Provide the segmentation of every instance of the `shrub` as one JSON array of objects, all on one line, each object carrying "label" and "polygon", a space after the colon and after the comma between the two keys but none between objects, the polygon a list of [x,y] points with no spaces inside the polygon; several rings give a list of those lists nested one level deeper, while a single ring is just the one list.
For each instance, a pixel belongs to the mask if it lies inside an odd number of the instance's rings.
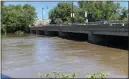
[{"label": "shrub", "polygon": [[86,76],[86,78],[94,79],[98,78],[100,79],[104,79],[108,76],[106,75],[110,75],[102,72],[98,72],[96,73],[91,73]]},{"label": "shrub", "polygon": [[[64,79],[73,78],[77,78],[77,73],[67,74],[63,74],[59,72],[54,71],[53,74],[55,79],[56,78],[60,78]],[[110,74],[107,74],[102,72],[98,72],[96,73],[91,73],[86,76],[86,78],[95,79],[99,78],[100,79],[104,79]],[[44,78],[42,77],[47,78],[49,79],[54,77],[51,76],[53,75],[49,73],[47,74],[40,74],[39,72],[40,76],[40,77]]]},{"label": "shrub", "polygon": [[6,31],[7,31],[5,26],[6,25],[2,24],[1,31],[3,33],[6,35]]},{"label": "shrub", "polygon": [[18,30],[20,31],[16,31],[15,33],[16,35],[20,35],[20,36],[25,34],[23,33],[25,32]]}]

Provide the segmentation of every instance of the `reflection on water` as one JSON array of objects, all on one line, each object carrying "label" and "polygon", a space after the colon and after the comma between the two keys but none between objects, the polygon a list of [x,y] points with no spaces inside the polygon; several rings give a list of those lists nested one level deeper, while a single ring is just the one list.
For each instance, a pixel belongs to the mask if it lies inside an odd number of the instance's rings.
[{"label": "reflection on water", "polygon": [[127,77],[128,73],[128,52],[129,51],[120,49],[107,47],[93,44],[91,44],[85,41],[80,41],[68,40],[56,37],[47,37],[41,36],[43,37],[33,36],[28,36],[24,37],[10,37],[2,38],[2,73],[11,77],[18,78],[18,77],[27,78],[34,78],[38,77],[37,73],[39,72],[42,73],[46,73],[51,72],[54,70],[66,73],[78,72],[78,77],[85,77],[86,73],[101,71],[104,72],[112,74],[108,77]]}]

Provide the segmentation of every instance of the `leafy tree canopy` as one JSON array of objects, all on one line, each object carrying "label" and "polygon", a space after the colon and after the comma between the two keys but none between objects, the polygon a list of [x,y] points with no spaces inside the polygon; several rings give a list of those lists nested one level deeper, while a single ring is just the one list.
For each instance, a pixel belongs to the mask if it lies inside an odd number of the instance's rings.
[{"label": "leafy tree canopy", "polygon": [[[72,23],[72,19],[73,19],[73,22],[83,22],[84,20],[82,19],[85,19],[78,15],[82,14],[82,11],[78,8],[75,6],[74,5],[72,9],[72,3],[68,2],[70,3],[66,2],[60,2],[62,3],[58,3],[58,4],[55,8],[51,9],[51,11],[49,13],[49,17],[51,20],[51,24],[63,24],[61,23],[65,24]],[[73,10],[75,17],[72,18],[71,15],[72,11]]]},{"label": "leafy tree canopy", "polygon": [[[113,20],[124,20],[122,19],[127,18],[127,9],[120,7],[120,4],[118,3],[116,3],[112,1],[92,1],[94,2],[90,1],[79,1],[78,3],[80,8],[84,9],[83,10],[88,12],[88,14],[91,14],[95,16],[95,19],[105,19],[110,21]],[[89,20],[91,19],[93,18],[89,18]]]},{"label": "leafy tree canopy", "polygon": [[29,25],[32,25],[34,23],[36,16],[35,7],[32,6],[28,4],[20,5],[13,5],[5,6],[3,3],[2,8],[3,6],[2,11],[2,27],[4,27],[5,28],[7,32],[15,32],[20,30],[26,32],[30,31],[29,30]]},{"label": "leafy tree canopy", "polygon": [[127,20],[127,14],[128,10],[126,8],[120,7],[120,4],[112,1],[79,1],[78,3],[79,7],[78,7],[74,5],[73,6],[73,12],[75,13],[75,17],[73,18],[71,18],[72,8],[72,4],[71,2],[67,3],[69,2],[64,2],[58,3],[58,5],[49,12],[49,17],[51,20],[51,24],[60,24],[65,23],[63,24],[67,23],[66,24],[74,22],[75,23],[84,23],[86,19],[85,15],[85,11],[87,11],[88,15],[87,16],[88,21],[90,22],[94,22],[96,20],[100,19],[104,19],[109,21],[116,20]]}]

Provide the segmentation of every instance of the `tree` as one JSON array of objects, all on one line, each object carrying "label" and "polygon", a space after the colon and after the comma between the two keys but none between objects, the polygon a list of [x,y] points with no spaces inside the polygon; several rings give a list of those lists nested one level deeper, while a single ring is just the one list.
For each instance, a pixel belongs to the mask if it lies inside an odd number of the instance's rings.
[{"label": "tree", "polygon": [[128,13],[128,11],[124,6],[121,11],[121,14],[120,19],[126,21],[128,21],[127,15]]},{"label": "tree", "polygon": [[6,11],[5,10],[6,8],[3,1],[1,1],[1,16],[2,14],[1,19],[1,32],[5,34],[6,34],[6,28],[4,22],[5,24],[5,13]]},{"label": "tree", "polygon": [[118,19],[119,19],[119,17],[115,18],[116,16],[113,15],[117,15],[118,17],[119,13],[120,5],[119,3],[115,3],[112,1],[79,1],[78,3],[80,8],[84,9],[83,10],[88,12],[88,17],[89,21],[94,21],[96,17],[96,19],[101,19],[112,20],[113,18]]},{"label": "tree", "polygon": [[37,17],[36,14],[35,9],[36,11],[35,7],[32,6],[28,4],[25,4],[23,7],[24,11],[23,15],[24,13],[24,17],[23,22],[24,22],[23,26],[28,26],[24,28],[25,31],[29,31],[28,28],[29,25],[33,25],[34,22]]},{"label": "tree", "polygon": [[[72,14],[72,4],[67,2],[60,2],[62,3],[58,3],[58,4],[53,10],[52,8],[50,12],[49,13],[49,19],[51,19],[51,24],[63,24],[61,23],[65,24],[72,23],[71,12]],[[81,10],[78,10],[80,9],[75,6],[73,6],[73,12],[75,13],[75,17],[73,18],[73,22],[82,22],[85,20],[79,15],[83,13],[82,12]]]},{"label": "tree", "polygon": [[25,5],[14,5],[4,6],[4,8],[2,8],[2,17],[3,15],[2,19],[2,23],[4,26],[5,27],[6,27],[7,32],[15,32],[20,30],[26,32],[30,31],[29,30],[29,25],[33,24],[35,20],[36,16],[35,7],[32,6],[28,4],[23,4]]}]

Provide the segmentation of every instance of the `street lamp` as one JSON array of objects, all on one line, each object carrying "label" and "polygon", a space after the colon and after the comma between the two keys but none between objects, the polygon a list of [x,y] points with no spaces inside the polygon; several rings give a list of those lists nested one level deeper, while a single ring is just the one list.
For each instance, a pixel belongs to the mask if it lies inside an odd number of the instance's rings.
[{"label": "street lamp", "polygon": [[42,8],[42,19],[44,25],[43,16],[43,11],[45,8],[48,9],[47,5],[46,7]]},{"label": "street lamp", "polygon": [[43,9],[42,7],[42,21],[43,19],[43,11],[45,8],[48,9],[48,7],[44,7]]}]

